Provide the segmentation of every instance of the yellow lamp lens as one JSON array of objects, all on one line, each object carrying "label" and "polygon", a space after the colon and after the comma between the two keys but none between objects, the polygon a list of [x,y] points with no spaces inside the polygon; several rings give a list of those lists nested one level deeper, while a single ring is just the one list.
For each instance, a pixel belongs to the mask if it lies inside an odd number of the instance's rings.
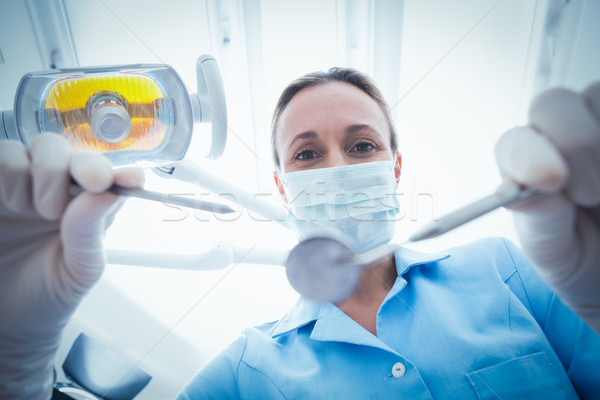
[{"label": "yellow lamp lens", "polygon": [[74,150],[85,150],[102,153],[126,150],[151,150],[159,148],[168,136],[173,123],[173,113],[170,103],[157,83],[150,77],[140,74],[115,74],[106,73],[59,79],[50,86],[43,104],[42,125],[45,129],[65,136]]}]

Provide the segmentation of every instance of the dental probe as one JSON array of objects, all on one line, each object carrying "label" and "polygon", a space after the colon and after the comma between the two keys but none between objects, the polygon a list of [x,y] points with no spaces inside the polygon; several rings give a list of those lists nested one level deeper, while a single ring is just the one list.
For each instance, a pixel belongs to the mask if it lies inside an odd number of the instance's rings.
[{"label": "dental probe", "polygon": [[502,183],[494,193],[475,201],[452,212],[443,216],[436,221],[431,222],[410,236],[407,240],[402,243],[390,243],[373,249],[361,254],[355,256],[356,260],[366,265],[370,264],[392,253],[407,243],[414,242],[437,237],[450,231],[492,211],[500,207],[507,206],[512,204],[529,198],[538,193],[533,189],[529,188],[525,188],[515,182],[510,181]]},{"label": "dental probe", "polygon": [[500,207],[507,206],[519,201],[527,199],[536,194],[536,190],[529,188],[525,188],[515,182],[504,182],[493,194],[482,198],[461,208],[442,217],[437,221],[433,221],[412,235],[407,242],[413,242],[436,237],[448,232],[489,212]]},{"label": "dental probe", "polygon": [[[178,196],[170,195],[165,193],[150,191],[143,189],[131,189],[116,185],[113,185],[107,190],[113,193],[123,196],[134,197],[157,202],[165,204],[169,204],[219,213],[224,214],[235,212],[235,210],[225,205],[217,203]],[[85,190],[75,183],[71,183],[69,189],[69,194],[75,196],[83,192]]]},{"label": "dental probe", "polygon": [[452,212],[443,216],[436,221],[431,222],[410,236],[407,240],[400,244],[396,243],[390,243],[376,248],[356,256],[359,261],[368,265],[384,257],[400,248],[404,244],[437,237],[467,223],[500,207],[507,206],[531,197],[537,193],[534,189],[529,188],[525,188],[515,182],[503,182],[494,193],[475,201]]}]

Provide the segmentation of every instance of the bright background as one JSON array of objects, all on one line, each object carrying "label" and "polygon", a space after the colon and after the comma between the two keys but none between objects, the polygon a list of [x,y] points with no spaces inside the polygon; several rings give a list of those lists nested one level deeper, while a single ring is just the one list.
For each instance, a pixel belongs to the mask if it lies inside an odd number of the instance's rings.
[{"label": "bright background", "polygon": [[[58,67],[140,63],[165,63],[174,66],[190,89],[195,92],[195,61],[200,54],[212,53],[219,62],[225,86],[229,117],[229,137],[224,156],[214,162],[205,158],[210,126],[198,126],[187,156],[216,175],[251,192],[266,195],[276,204],[281,204],[274,190],[269,135],[270,114],[281,91],[291,80],[307,72],[338,66],[353,66],[371,75],[387,96],[398,130],[404,170],[399,191],[403,214],[395,240],[403,238],[427,222],[493,191],[500,182],[493,156],[494,142],[508,128],[525,123],[530,98],[547,87],[562,85],[579,91],[600,77],[600,24],[600,2],[589,0],[395,0],[250,0],[176,0],[105,0],[7,1],[0,3],[0,109],[11,109],[18,81],[27,72],[50,68],[52,50],[59,49],[53,60]],[[205,272],[109,265],[102,278],[81,305],[66,330],[57,361],[58,370],[74,338],[82,331],[106,344],[151,374],[154,378],[137,399],[171,398],[200,369],[248,326],[279,319],[299,297],[288,284],[283,267],[248,264],[241,260],[222,270]],[[105,245],[109,248],[177,254],[202,253],[221,240],[250,248],[290,249],[296,242],[292,234],[276,224],[254,219],[243,210],[224,220],[202,213],[130,199],[108,232]],[[517,241],[508,211],[498,210],[441,238],[411,245],[421,250],[434,251],[496,234]],[[146,188],[174,193],[199,195],[200,189],[162,179],[148,171]]]}]

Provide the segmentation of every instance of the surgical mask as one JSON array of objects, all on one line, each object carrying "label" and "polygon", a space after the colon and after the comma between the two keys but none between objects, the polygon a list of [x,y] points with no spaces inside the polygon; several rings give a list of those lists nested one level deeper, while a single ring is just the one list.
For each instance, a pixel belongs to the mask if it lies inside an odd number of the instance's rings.
[{"label": "surgical mask", "polygon": [[379,161],[345,166],[297,171],[283,174],[282,181],[290,210],[289,221],[296,231],[299,241],[312,236],[327,234],[336,236],[344,241],[358,254],[388,242],[392,239],[395,229],[395,217],[399,212],[399,203],[395,194],[396,186],[396,177],[394,171],[394,161]]}]

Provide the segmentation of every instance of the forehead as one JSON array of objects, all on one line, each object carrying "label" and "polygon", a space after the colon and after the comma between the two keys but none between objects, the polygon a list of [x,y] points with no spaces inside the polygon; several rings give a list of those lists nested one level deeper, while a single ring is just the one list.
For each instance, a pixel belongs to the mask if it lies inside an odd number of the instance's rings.
[{"label": "forehead", "polygon": [[369,95],[359,88],[349,83],[338,81],[333,81],[302,89],[291,99],[287,106],[283,111],[280,118],[280,124],[286,124],[304,122],[311,123],[311,115],[317,116],[317,111],[339,114],[343,113],[352,114],[348,117],[373,119],[377,121],[384,119],[385,115],[376,101],[372,99]]},{"label": "forehead", "polygon": [[290,101],[283,111],[277,124],[276,140],[277,144],[283,144],[292,137],[305,131],[313,131],[324,134],[329,130],[341,128],[351,124],[366,124],[378,129],[382,133],[388,131],[387,120],[383,111],[377,102],[361,89],[349,83],[337,81],[333,81],[300,90]]}]

